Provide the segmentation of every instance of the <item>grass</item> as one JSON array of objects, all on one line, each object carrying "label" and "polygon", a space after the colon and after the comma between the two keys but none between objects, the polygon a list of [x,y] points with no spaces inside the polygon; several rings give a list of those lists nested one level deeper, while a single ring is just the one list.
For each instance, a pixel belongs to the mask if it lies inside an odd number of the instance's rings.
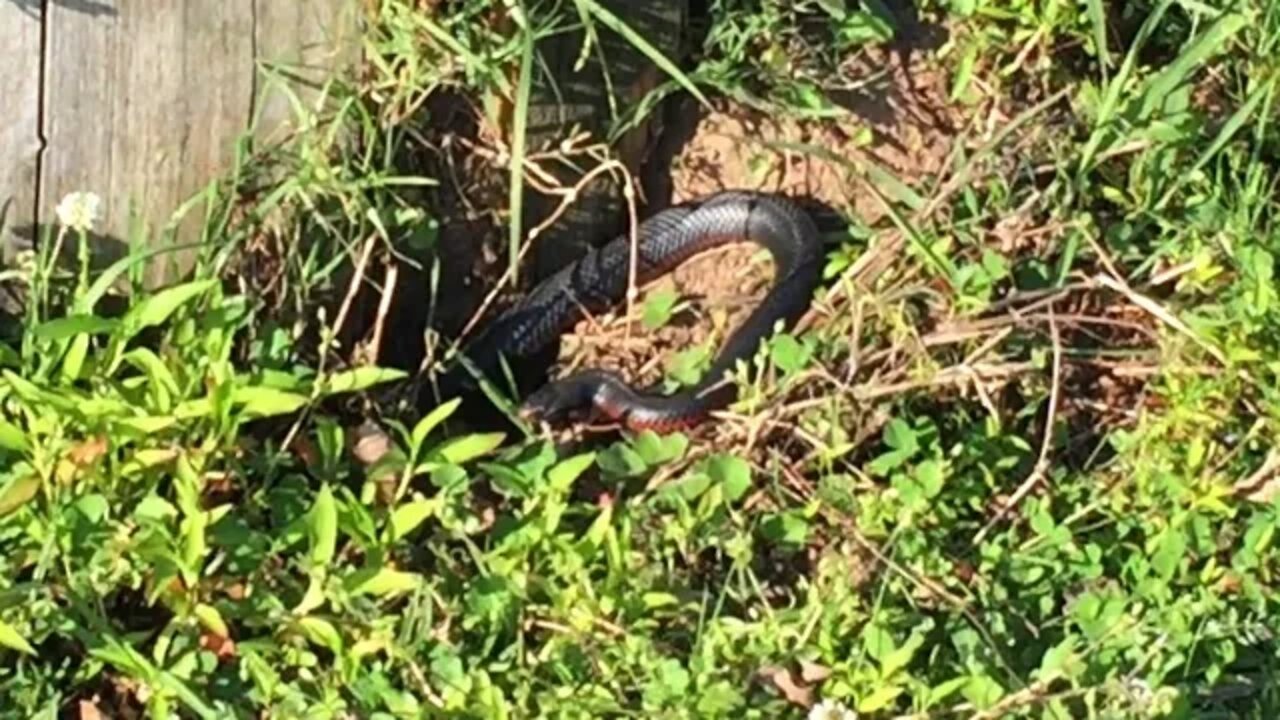
[{"label": "grass", "polygon": [[[200,260],[191,278],[159,291],[137,286],[141,254],[91,276],[82,232],[62,224],[4,280],[26,286],[28,312],[0,349],[0,717],[77,717],[806,717],[821,700],[869,718],[1272,718],[1278,713],[1276,621],[1280,327],[1276,79],[1280,10],[1271,3],[919,2],[920,19],[947,31],[914,67],[940,72],[957,124],[940,171],[916,180],[794,142],[784,149],[847,164],[842,197],[873,196],[884,213],[831,240],[826,283],[805,329],[773,339],[734,411],[698,434],[624,437],[566,451],[536,433],[447,432],[462,409],[455,401],[407,415],[393,404],[406,371],[378,361],[368,335],[403,267],[437,291],[451,279],[432,261],[457,200],[472,192],[517,206],[521,184],[546,183],[535,164],[591,161],[601,146],[567,143],[560,157],[526,143],[524,112],[538,61],[534,43],[587,21],[594,35],[622,30],[604,3],[412,3],[372,3],[360,82],[334,81],[320,105],[296,104],[309,125],[281,148],[243,147],[234,172],[211,186]],[[881,2],[712,0],[694,60],[668,66],[652,97],[691,91],[819,124],[846,119],[839,95],[882,78],[854,62],[887,46],[898,23]],[[481,129],[465,152],[443,143],[441,98],[461,99]],[[496,258],[521,257],[529,230],[499,207]],[[370,416],[388,430],[391,449],[371,465],[356,426]],[[646,317],[661,324],[675,302],[665,295]],[[638,119],[622,106],[609,135]],[[127,299],[108,289],[130,281]]]}]

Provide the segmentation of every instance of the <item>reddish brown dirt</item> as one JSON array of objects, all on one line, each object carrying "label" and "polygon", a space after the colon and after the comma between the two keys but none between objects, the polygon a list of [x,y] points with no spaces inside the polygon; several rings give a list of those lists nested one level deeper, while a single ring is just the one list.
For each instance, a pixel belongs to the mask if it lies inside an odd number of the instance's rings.
[{"label": "reddish brown dirt", "polygon": [[[725,189],[754,189],[817,200],[838,211],[874,224],[885,212],[859,176],[870,160],[909,186],[941,171],[953,132],[935,119],[939,117],[955,118],[958,112],[945,99],[945,78],[919,68],[910,78],[898,72],[895,85],[876,98],[876,113],[855,106],[845,119],[816,121],[773,117],[728,103],[696,119],[690,138],[672,159],[670,170],[671,203],[677,203]],[[664,366],[679,350],[710,339],[718,348],[727,333],[740,324],[770,287],[773,269],[769,255],[754,245],[740,244],[698,255],[666,277],[643,289],[629,316],[624,307],[606,317],[583,320],[564,341],[560,357],[562,372],[576,367],[603,367],[621,371],[639,385],[655,382],[662,378]],[[645,301],[660,289],[674,289],[687,309],[677,320],[653,332],[640,323]]]}]

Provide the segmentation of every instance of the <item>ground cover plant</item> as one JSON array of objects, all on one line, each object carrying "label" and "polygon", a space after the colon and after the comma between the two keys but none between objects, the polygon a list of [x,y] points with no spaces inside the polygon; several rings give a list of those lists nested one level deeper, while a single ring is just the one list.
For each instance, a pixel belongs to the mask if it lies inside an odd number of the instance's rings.
[{"label": "ground cover plant", "polygon": [[[70,197],[37,250],[3,275],[26,290],[26,312],[0,347],[0,717],[1273,718],[1280,710],[1275,639],[1280,415],[1276,102],[1280,7],[1268,2],[890,2],[722,0],[694,3],[689,56],[668,61],[598,0],[552,3],[382,0],[367,4],[364,67],[297,110],[309,122],[282,147],[243,146],[235,172],[208,189],[199,262],[188,281],[164,289],[140,287],[141,253],[90,273],[91,196]],[[814,194],[843,219],[829,230],[825,286],[800,329],[774,338],[755,360],[765,372],[717,422],[686,434],[619,436],[568,445],[536,428],[459,430],[457,400],[407,412],[401,385],[417,371],[393,346],[392,302],[407,287],[437,294],[455,278],[434,263],[451,232],[488,247],[491,282],[536,239],[515,219],[520,187],[555,184],[543,166],[611,164],[610,144],[659,110],[659,98],[689,101],[702,129],[667,170],[687,195],[721,183]],[[644,96],[621,104],[606,133],[526,147],[524,119],[542,42],[585,27],[587,38],[622,37],[662,72]],[[691,381],[720,339],[727,308],[687,291],[714,276],[752,277],[754,256],[643,294],[632,313],[589,323],[561,360],[614,362],[674,387]],[[678,320],[692,313],[714,329],[691,334]],[[653,342],[627,357],[633,336]]]}]

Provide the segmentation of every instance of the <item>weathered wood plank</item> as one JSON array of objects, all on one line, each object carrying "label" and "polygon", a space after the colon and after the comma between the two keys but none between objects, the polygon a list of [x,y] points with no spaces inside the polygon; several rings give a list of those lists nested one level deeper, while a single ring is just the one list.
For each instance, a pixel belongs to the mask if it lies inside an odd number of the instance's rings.
[{"label": "weathered wood plank", "polygon": [[[101,232],[118,243],[131,237],[131,214],[136,216],[148,242],[154,245],[176,209],[223,169],[234,151],[234,140],[246,127],[253,95],[253,0],[217,0],[206,2],[158,3],[118,3],[108,12],[84,12],[78,4],[47,3],[46,20],[50,28],[45,71],[45,135],[49,144],[40,171],[40,222],[50,222],[58,199],[68,192],[82,190],[97,192],[103,199]],[[180,275],[192,252],[174,254],[148,268],[147,279],[155,284]],[[107,258],[124,250],[109,239],[96,250]]]},{"label": "weathered wood plank", "polygon": [[281,2],[277,0],[256,0],[255,38],[260,66],[256,115],[255,138],[268,143],[278,139],[296,117],[289,96],[279,84],[288,82],[288,89],[310,110],[324,84],[336,73],[342,73],[360,59],[359,35],[361,6],[359,0],[312,0],[308,2]]},{"label": "weathered wood plank", "polygon": [[0,3],[0,48],[4,48],[6,62],[0,72],[0,94],[6,111],[0,126],[0,201],[0,257],[6,264],[12,260],[17,248],[27,242],[16,233],[29,233],[35,224],[35,195],[37,188],[37,164],[41,145],[39,124],[40,40],[40,21],[39,8],[21,4]]}]

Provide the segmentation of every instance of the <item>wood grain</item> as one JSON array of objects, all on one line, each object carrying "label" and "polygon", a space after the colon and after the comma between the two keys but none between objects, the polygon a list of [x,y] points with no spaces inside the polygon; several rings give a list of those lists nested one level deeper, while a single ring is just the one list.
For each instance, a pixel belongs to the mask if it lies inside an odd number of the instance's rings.
[{"label": "wood grain", "polygon": [[0,246],[0,260],[7,264],[12,260],[16,250],[28,244],[29,240],[18,235],[29,233],[35,224],[35,199],[38,159],[41,146],[39,121],[40,117],[40,18],[38,9],[27,5],[0,2],[0,48],[4,48],[6,61],[0,73],[0,93],[5,109],[4,119],[0,124]]},{"label": "wood grain", "polygon": [[[102,238],[94,254],[103,262],[126,252],[124,243],[139,236],[152,246],[162,242],[175,210],[224,168],[233,151],[235,138],[244,130],[252,103],[253,35],[253,0],[211,0],[179,3],[119,3],[113,14],[89,14],[60,3],[48,3],[46,21],[50,26],[45,79],[47,152],[41,167],[40,219],[49,223],[56,203],[66,193],[79,190],[97,192],[103,199]],[[190,250],[167,255],[147,269],[149,284],[175,280],[194,255]],[[178,241],[190,240],[189,228]]]},{"label": "wood grain", "polygon": [[[361,7],[357,0],[312,0],[308,2],[281,2],[277,0],[256,0],[255,42],[258,49],[259,65],[255,136],[260,141],[269,142],[281,139],[295,117],[289,93],[293,93],[310,110],[320,96],[325,83],[335,74],[347,71],[360,58],[359,23]],[[288,92],[280,84],[287,82]]]}]

